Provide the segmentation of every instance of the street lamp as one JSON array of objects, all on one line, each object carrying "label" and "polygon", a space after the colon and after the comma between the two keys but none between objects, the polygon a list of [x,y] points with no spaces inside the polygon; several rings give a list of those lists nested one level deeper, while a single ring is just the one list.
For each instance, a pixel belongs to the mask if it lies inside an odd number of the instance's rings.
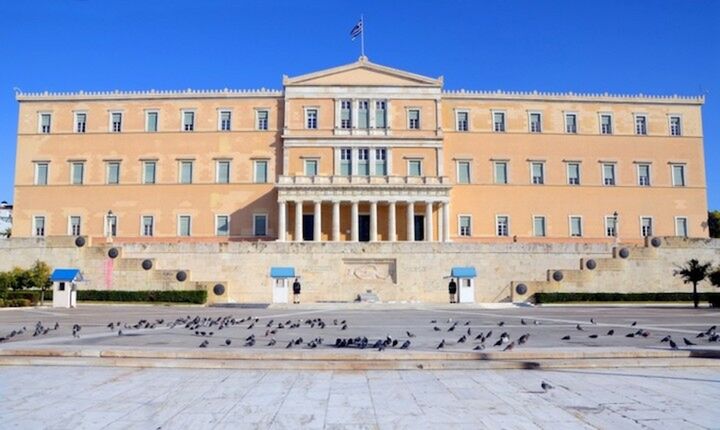
[{"label": "street lamp", "polygon": [[112,219],[113,213],[110,209],[107,213],[106,220],[107,226],[106,237],[107,235],[106,241],[111,244],[112,240]]},{"label": "street lamp", "polygon": [[613,214],[614,220],[614,228],[615,244],[619,243],[619,215],[617,211],[616,210]]}]

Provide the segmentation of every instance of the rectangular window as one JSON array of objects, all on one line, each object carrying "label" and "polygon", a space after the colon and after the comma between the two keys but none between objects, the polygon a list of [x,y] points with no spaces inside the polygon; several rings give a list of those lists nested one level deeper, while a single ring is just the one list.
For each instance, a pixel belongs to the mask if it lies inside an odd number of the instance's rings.
[{"label": "rectangular window", "polygon": [[216,215],[216,236],[229,236],[229,216],[225,215]]},{"label": "rectangular window", "polygon": [[357,174],[361,176],[369,176],[370,173],[369,168],[369,148],[359,148],[358,151],[358,163],[357,167],[358,171]]},{"label": "rectangular window", "polygon": [[612,186],[616,185],[615,164],[603,164],[603,184],[606,186]]},{"label": "rectangular window", "polygon": [[681,165],[672,165],[672,182],[673,186],[678,187],[683,187],[686,185],[685,170],[685,165]]},{"label": "rectangular window", "polygon": [[73,236],[80,236],[81,234],[81,217],[77,216],[70,216],[69,219],[69,234]]},{"label": "rectangular window", "polygon": [[340,105],[341,105],[340,114],[340,129],[350,129],[352,126],[352,107],[351,109],[352,104],[351,100],[347,99],[345,100],[341,100]]},{"label": "rectangular window", "polygon": [[637,164],[638,174],[638,186],[651,186],[650,169],[650,164]]},{"label": "rectangular window", "polygon": [[358,128],[363,129],[369,128],[369,100],[358,100]]},{"label": "rectangular window", "polygon": [[681,117],[679,116],[670,116],[669,120],[670,134],[672,136],[682,136]]},{"label": "rectangular window", "polygon": [[494,132],[505,132],[506,130],[505,117],[505,113],[503,112],[493,112],[493,128]]},{"label": "rectangular window", "polygon": [[191,216],[187,215],[179,215],[178,218],[178,236],[191,236]]},{"label": "rectangular window", "polygon": [[494,162],[494,175],[496,184],[508,184],[508,162]]},{"label": "rectangular window", "polygon": [[580,163],[567,163],[568,185],[580,185],[581,182],[580,177]]},{"label": "rectangular window", "polygon": [[383,129],[387,128],[387,102],[384,100],[377,100],[375,103],[375,127],[379,129]]},{"label": "rectangular window", "polygon": [[375,176],[387,176],[387,150],[384,148],[376,148],[375,151]]},{"label": "rectangular window", "polygon": [[509,234],[509,217],[507,216],[497,216],[496,219],[496,232],[497,236],[508,236]]},{"label": "rectangular window", "polygon": [[45,217],[43,216],[35,216],[33,219],[33,236],[41,237],[45,236]]},{"label": "rectangular window", "polygon": [[676,230],[676,236],[684,237],[688,237],[688,222],[686,217],[677,217],[675,218]]},{"label": "rectangular window", "polygon": [[541,113],[537,112],[531,112],[529,115],[529,131],[532,133],[538,133],[542,132],[542,117]]},{"label": "rectangular window", "polygon": [[464,132],[468,131],[469,127],[469,116],[467,111],[460,111],[456,113],[457,119],[456,130],[459,131]]},{"label": "rectangular window", "polygon": [[253,228],[254,236],[267,236],[267,215],[261,214],[253,214]]},{"label": "rectangular window", "polygon": [[457,182],[461,184],[470,184],[470,161],[457,161]]},{"label": "rectangular window", "polygon": [[219,112],[220,118],[220,130],[223,131],[231,131],[232,127],[232,112],[228,110],[223,110]]},{"label": "rectangular window", "polygon": [[305,161],[304,159],[304,164],[305,176],[317,176],[318,172],[318,160],[312,159],[306,159]]},{"label": "rectangular window", "polygon": [[254,175],[255,173],[254,182],[257,183],[268,183],[268,162],[265,160],[255,160],[254,163]]},{"label": "rectangular window", "polygon": [[544,163],[538,162],[531,163],[532,177],[532,184],[544,184]]},{"label": "rectangular window", "polygon": [[122,132],[122,113],[120,112],[112,112],[111,115],[111,132],[115,132],[117,133]]},{"label": "rectangular window", "polygon": [[142,216],[142,236],[153,236],[154,234],[154,217],[152,216]]},{"label": "rectangular window", "polygon": [[117,237],[117,215],[106,215],[105,217],[104,232],[105,236]]},{"label": "rectangular window", "polygon": [[84,162],[72,162],[71,165],[71,183],[74,185],[79,185],[83,184],[84,180]]},{"label": "rectangular window", "polygon": [[641,234],[643,237],[647,237],[652,236],[653,232],[652,219],[651,217],[641,217]]},{"label": "rectangular window", "polygon": [[75,114],[75,132],[78,133],[85,133],[86,131],[86,126],[87,114],[78,112],[76,113]]},{"label": "rectangular window", "polygon": [[35,182],[34,180],[35,185],[48,185],[48,179],[49,163],[35,163]]},{"label": "rectangular window", "polygon": [[191,111],[184,111],[182,112],[183,120],[183,126],[182,130],[185,131],[194,131],[195,116],[195,112]]},{"label": "rectangular window", "polygon": [[309,129],[317,129],[318,127],[318,110],[316,109],[307,109],[306,112],[306,128]]},{"label": "rectangular window", "polygon": [[108,162],[106,166],[106,184],[118,184],[120,175],[120,162]]},{"label": "rectangular window", "polygon": [[256,116],[257,114],[257,129],[260,130],[268,130],[269,126],[269,111],[267,110],[258,110]]},{"label": "rectangular window", "polygon": [[184,184],[191,184],[193,181],[193,161],[180,161],[180,166],[179,183]]},{"label": "rectangular window", "polygon": [[582,218],[578,216],[571,216],[569,220],[570,224],[570,236],[575,237],[580,237],[583,235],[582,228]]},{"label": "rectangular window", "polygon": [[459,236],[469,237],[472,235],[471,228],[471,217],[469,216],[459,216]]},{"label": "rectangular window", "polygon": [[571,134],[576,134],[577,132],[577,114],[573,113],[566,113],[565,116],[565,132]]},{"label": "rectangular window", "polygon": [[146,131],[149,132],[157,132],[158,130],[158,112],[146,112]]},{"label": "rectangular window", "polygon": [[607,237],[616,237],[617,235],[617,217],[614,215],[608,215],[610,216],[605,216],[605,232]]},{"label": "rectangular window", "polygon": [[609,114],[601,114],[600,117],[600,130],[601,134],[605,134],[608,135],[613,133],[612,116]]},{"label": "rectangular window", "polygon": [[340,175],[344,176],[348,176],[352,175],[352,152],[351,148],[340,148]]},{"label": "rectangular window", "polygon": [[544,216],[533,216],[533,235],[537,237],[546,237],[546,221]]},{"label": "rectangular window", "polygon": [[216,182],[219,183],[226,184],[230,182],[230,160],[218,160],[216,164]]},{"label": "rectangular window", "polygon": [[409,110],[408,111],[408,128],[411,129],[420,129],[420,110],[416,109],[411,109]]},{"label": "rectangular window", "polygon": [[647,117],[644,115],[636,115],[635,118],[635,134],[638,135],[646,135],[647,133]]},{"label": "rectangular window", "polygon": [[39,128],[41,133],[42,133],[46,134],[51,132],[51,114],[49,113],[44,113],[40,114],[40,126]]},{"label": "rectangular window", "polygon": [[143,184],[155,184],[156,180],[156,162],[152,161],[144,161],[143,164]]},{"label": "rectangular window", "polygon": [[409,160],[408,163],[408,176],[411,176],[418,177],[422,176],[422,160]]}]

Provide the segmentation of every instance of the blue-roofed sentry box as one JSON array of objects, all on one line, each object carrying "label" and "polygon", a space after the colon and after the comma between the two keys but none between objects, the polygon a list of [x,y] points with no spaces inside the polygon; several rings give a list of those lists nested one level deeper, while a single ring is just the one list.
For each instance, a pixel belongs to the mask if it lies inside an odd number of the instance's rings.
[{"label": "blue-roofed sentry box", "polygon": [[457,279],[458,283],[458,303],[474,303],[475,299],[475,279],[477,275],[475,267],[469,266],[467,267],[453,267],[451,270],[451,277]]},{"label": "blue-roofed sentry box", "polygon": [[295,278],[295,271],[294,267],[271,267],[270,272],[270,278]]},{"label": "blue-roofed sentry box", "polygon": [[53,283],[53,307],[62,308],[72,308],[76,307],[77,295],[76,284],[83,281],[82,274],[79,269],[67,268],[60,268],[54,270],[50,278]]},{"label": "blue-roofed sentry box", "polygon": [[453,267],[451,270],[451,277],[456,278],[473,278],[477,277],[476,271],[474,267]]}]

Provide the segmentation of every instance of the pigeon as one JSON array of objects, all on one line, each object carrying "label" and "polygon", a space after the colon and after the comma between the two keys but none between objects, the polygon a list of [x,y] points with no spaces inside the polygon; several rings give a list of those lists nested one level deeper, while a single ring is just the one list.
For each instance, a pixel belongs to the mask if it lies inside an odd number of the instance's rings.
[{"label": "pigeon", "polygon": [[433,328],[434,331],[441,331],[441,329],[439,327],[435,326]]},{"label": "pigeon", "polygon": [[568,335],[567,335],[563,337],[562,336],[561,340],[570,340],[571,337]]},{"label": "pigeon", "polygon": [[679,349],[676,343],[671,339],[669,339],[669,344],[671,348],[671,349],[675,350]]},{"label": "pigeon", "polygon": [[660,342],[662,343],[667,342],[671,340],[671,335],[669,335],[665,336],[663,339],[662,338]]},{"label": "pigeon", "polygon": [[631,338],[635,337],[635,333],[629,333],[624,336],[630,338]]},{"label": "pigeon", "polygon": [[347,328],[347,324],[343,324],[341,328],[341,330],[346,330]]},{"label": "pigeon", "polygon": [[462,337],[458,339],[457,343],[465,343],[467,338],[466,337],[464,334]]},{"label": "pigeon", "polygon": [[498,324],[498,326],[502,327],[502,325],[503,327],[505,323],[504,321],[500,321]]},{"label": "pigeon", "polygon": [[408,349],[411,344],[410,340],[406,340],[401,346],[400,349]]},{"label": "pigeon", "polygon": [[483,350],[484,348],[484,346],[482,345],[478,345],[474,347],[473,350]]},{"label": "pigeon", "polygon": [[529,337],[529,333],[521,336],[518,340],[518,344],[521,345],[527,342],[527,341]]},{"label": "pigeon", "polygon": [[588,336],[589,338],[594,339],[598,338],[598,335],[596,334],[592,334]]},{"label": "pigeon", "polygon": [[276,340],[273,338],[268,342],[267,346],[274,346],[276,344]]},{"label": "pigeon", "polygon": [[631,323],[631,326],[636,326],[637,325],[637,321],[633,321],[635,322]]},{"label": "pigeon", "polygon": [[287,343],[286,349],[289,348],[291,348],[293,346],[294,342],[292,339],[288,344]]},{"label": "pigeon", "polygon": [[496,344],[492,345],[496,347],[502,345],[503,341],[502,337],[501,339],[500,339],[496,342],[494,343]]},{"label": "pigeon", "polygon": [[54,330],[58,330],[60,326],[58,322],[56,322],[54,328]]},{"label": "pigeon", "polygon": [[697,338],[702,338],[706,335],[705,334],[704,332],[700,332],[696,337]]},{"label": "pigeon", "polygon": [[232,342],[231,339],[226,339],[225,341],[225,345],[228,346],[230,346]]},{"label": "pigeon", "polygon": [[590,323],[592,324],[596,324],[596,323],[593,318],[590,318]]},{"label": "pigeon", "polygon": [[440,342],[441,343],[437,345],[436,349],[440,349],[444,347],[445,343],[444,339]]},{"label": "pigeon", "polygon": [[576,327],[577,330],[580,331],[584,331],[584,329],[579,325],[581,324],[577,324]]},{"label": "pigeon", "polygon": [[436,324],[437,322],[437,320],[431,320],[430,324],[431,323],[432,324]]},{"label": "pigeon", "polygon": [[487,339],[491,337],[492,337],[492,335],[493,331],[491,330],[486,334],[485,338]]},{"label": "pigeon", "polygon": [[470,321],[469,320],[465,322],[464,325],[466,326],[470,325]]},{"label": "pigeon", "polygon": [[688,340],[687,338],[683,337],[684,344],[687,346],[692,346],[696,345],[696,344]]},{"label": "pigeon", "polygon": [[526,321],[525,320],[521,318],[521,325],[527,325]]},{"label": "pigeon", "polygon": [[467,330],[467,334],[468,336],[471,335],[472,331],[471,333],[471,328],[468,328]]},{"label": "pigeon", "polygon": [[407,336],[410,338],[414,338],[415,336],[414,334],[408,331],[406,331]]},{"label": "pigeon", "polygon": [[207,340],[205,340],[198,346],[201,348],[206,348],[209,343]]},{"label": "pigeon", "polygon": [[515,342],[511,342],[502,350],[504,351],[508,351],[513,349],[515,345]]},{"label": "pigeon", "polygon": [[119,330],[118,332],[118,336],[122,336],[123,334],[122,330]]},{"label": "pigeon", "polygon": [[455,325],[453,325],[446,331],[450,332],[454,331],[455,327]]},{"label": "pigeon", "polygon": [[541,385],[542,390],[546,392],[551,389],[554,389],[555,387],[548,383],[542,380]]},{"label": "pigeon", "polygon": [[607,336],[611,336],[614,335],[614,330],[612,329],[607,332]]},{"label": "pigeon", "polygon": [[482,333],[478,334],[474,339],[474,340],[478,340],[483,338],[484,337]]}]

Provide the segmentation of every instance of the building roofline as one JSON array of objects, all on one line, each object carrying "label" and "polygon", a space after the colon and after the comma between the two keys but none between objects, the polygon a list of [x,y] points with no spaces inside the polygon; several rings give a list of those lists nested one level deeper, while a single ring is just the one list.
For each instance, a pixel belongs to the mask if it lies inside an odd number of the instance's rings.
[{"label": "building roofline", "polygon": [[16,92],[15,97],[17,101],[60,101],[99,100],[121,100],[144,99],[182,99],[213,98],[274,98],[283,96],[283,91],[263,88],[259,89],[225,89],[197,90],[192,89],[180,90],[150,90],[122,91],[118,90],[110,91],[88,91],[66,92]]},{"label": "building roofline", "polygon": [[700,105],[704,104],[705,99],[704,95],[695,96],[671,95],[622,94],[596,93],[554,92],[522,91],[506,91],[498,90],[492,91],[459,89],[461,90],[442,90],[443,99],[522,100],[545,101],[603,102],[670,104],[691,104]]}]

